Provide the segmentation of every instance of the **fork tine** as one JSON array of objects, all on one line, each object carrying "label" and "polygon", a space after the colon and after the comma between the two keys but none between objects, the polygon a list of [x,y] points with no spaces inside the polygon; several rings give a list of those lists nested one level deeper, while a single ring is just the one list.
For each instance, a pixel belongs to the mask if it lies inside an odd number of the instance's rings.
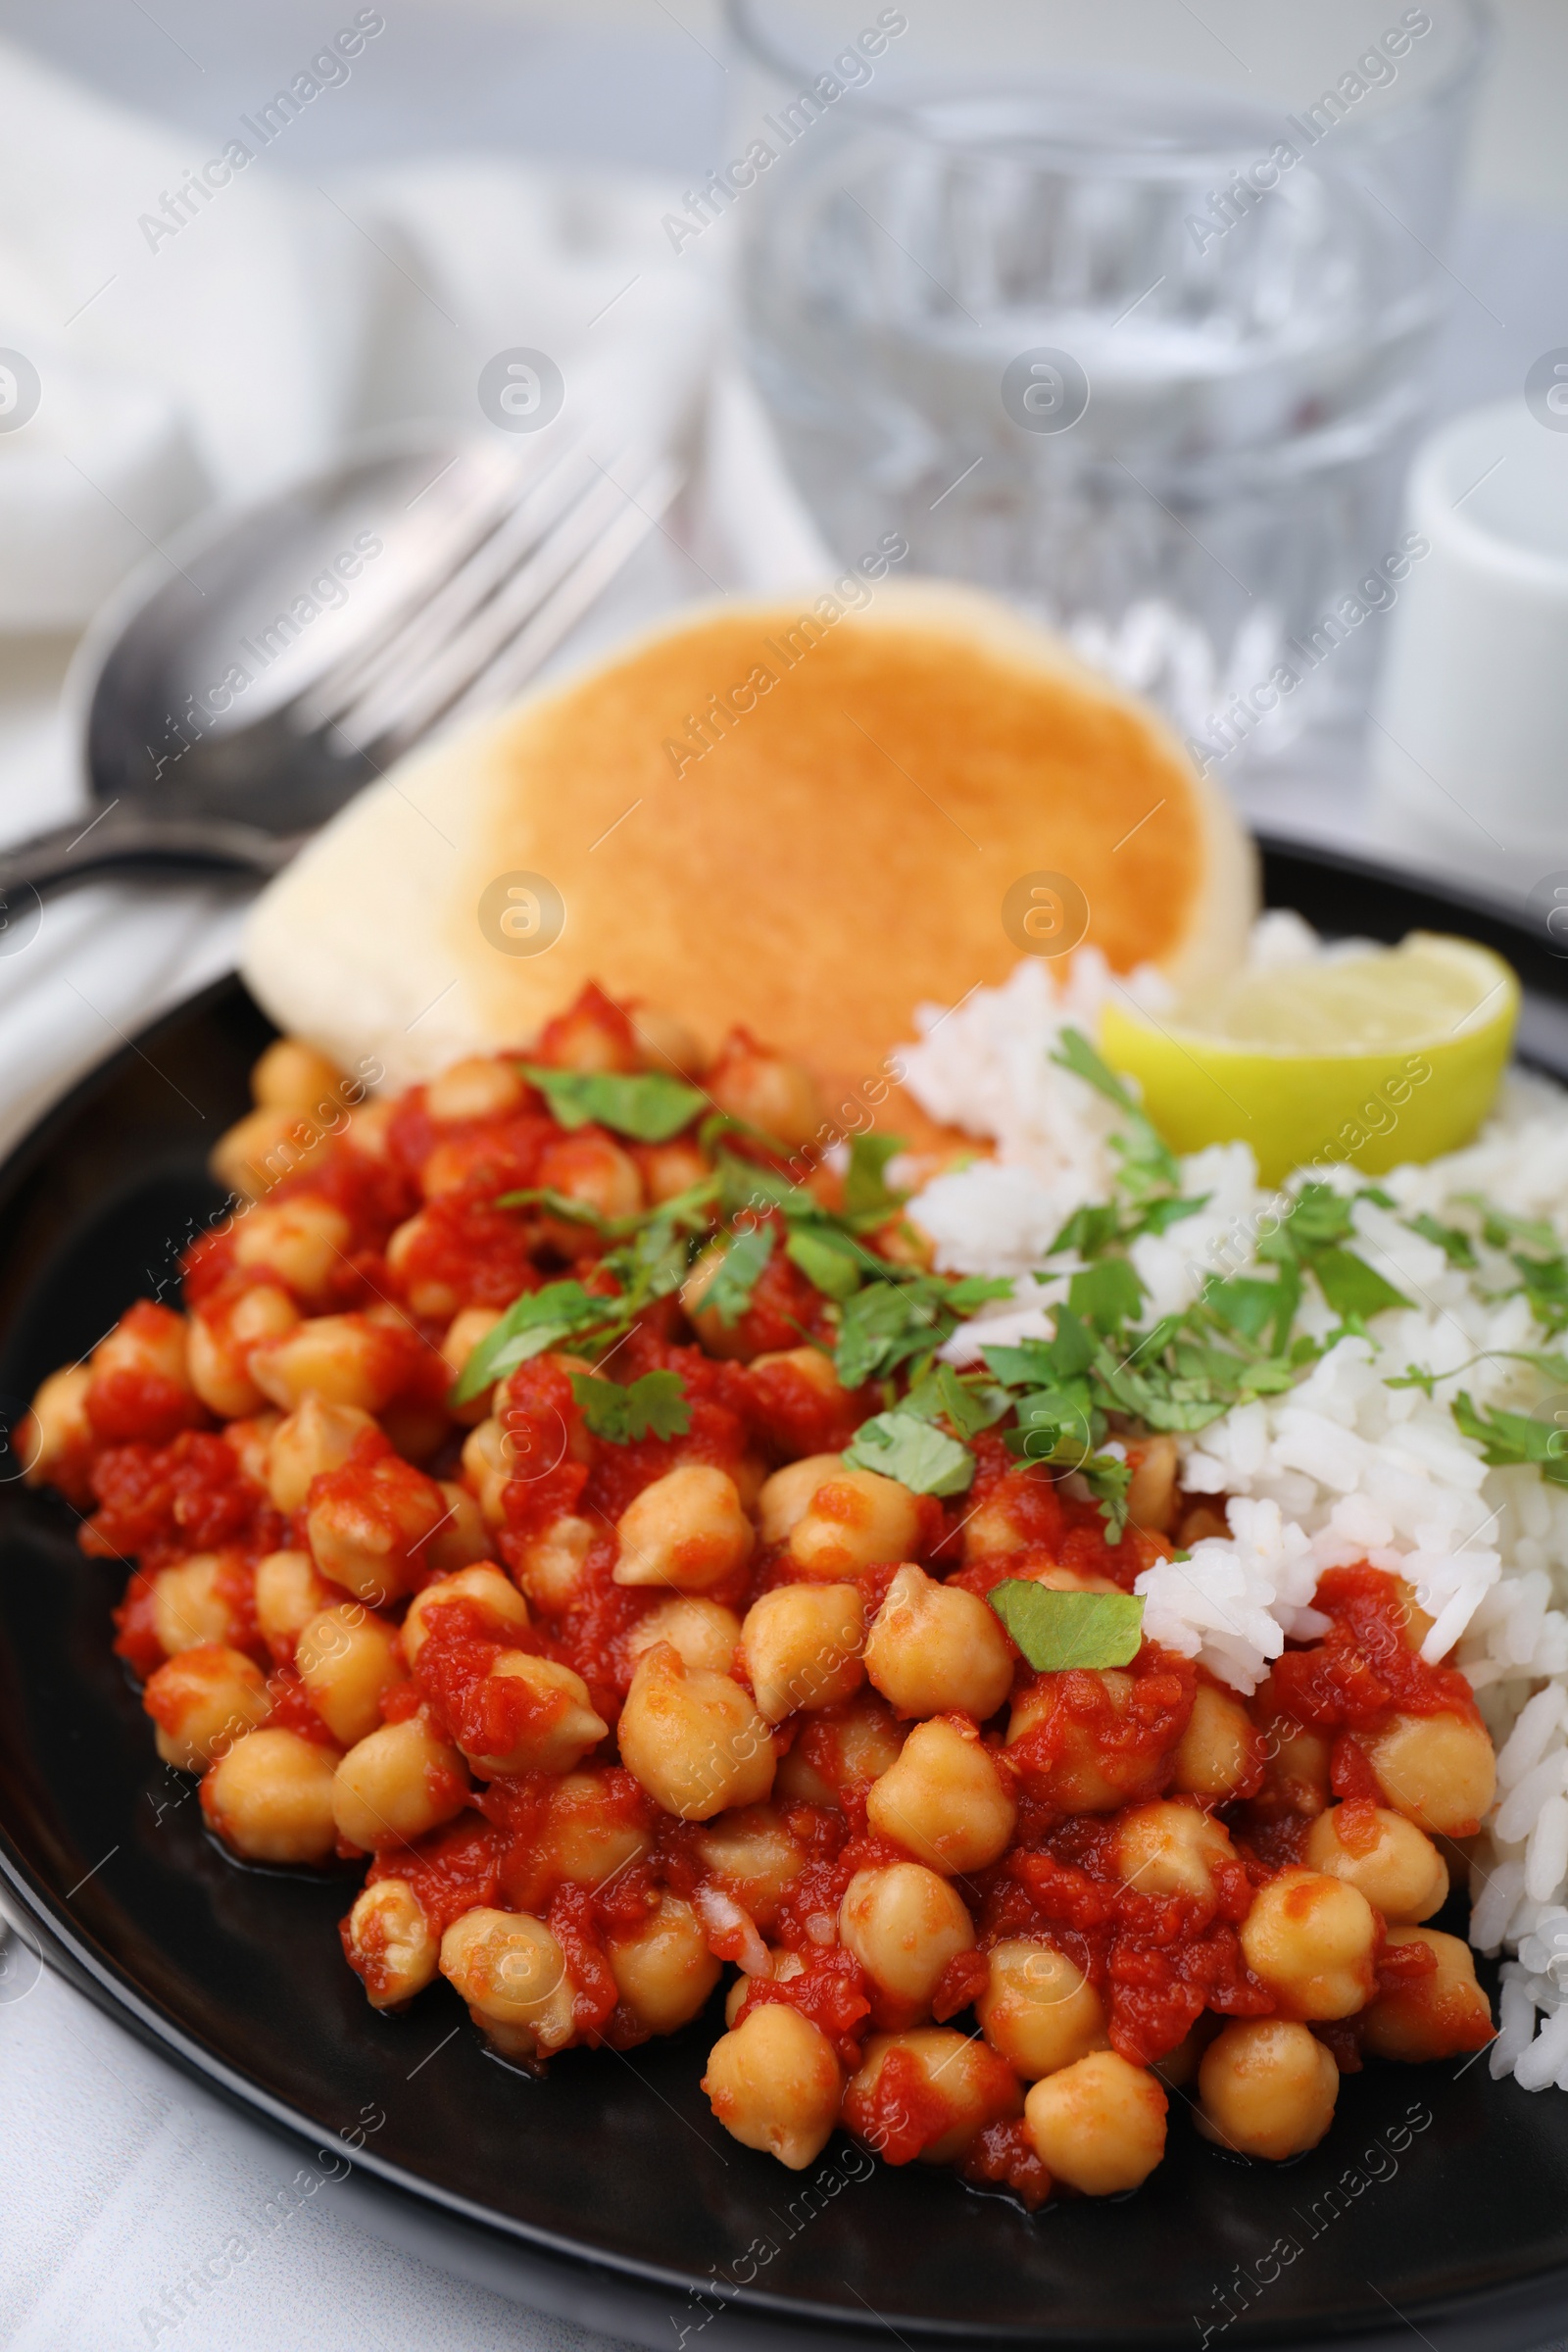
[{"label": "fork tine", "polygon": [[658,523],[683,484],[683,471],[672,464],[664,464],[649,476],[636,503],[626,506],[532,616],[442,715],[443,725],[460,724],[521,689],[596,601]]},{"label": "fork tine", "polygon": [[450,534],[440,562],[424,568],[374,638],[354,647],[302,695],[292,717],[299,732],[314,732],[337,719],[380,679],[402,667],[415,642],[424,651],[433,634],[438,641],[451,633],[469,608],[469,590],[475,584],[501,578],[515,560],[511,551],[514,539],[526,540],[536,521],[547,526],[552,489],[574,453],[568,449],[540,467],[526,467],[514,461],[470,519],[470,528]]},{"label": "fork tine", "polygon": [[433,524],[428,549],[400,589],[366,607],[362,626],[341,631],[330,657],[315,675],[307,675],[295,690],[287,715],[297,725],[305,710],[333,700],[337,681],[375,662],[383,646],[405,627],[410,617],[452,573],[463,565],[516,504],[518,468],[515,457],[475,442],[462,457],[479,475],[475,486],[454,511]]},{"label": "fork tine", "polygon": [[603,468],[484,604],[420,663],[404,662],[399,675],[368,693],[335,722],[348,744],[367,749],[377,743],[405,743],[428,728],[458,697],[465,694],[529,623],[536,618],[620,516],[629,497]]}]

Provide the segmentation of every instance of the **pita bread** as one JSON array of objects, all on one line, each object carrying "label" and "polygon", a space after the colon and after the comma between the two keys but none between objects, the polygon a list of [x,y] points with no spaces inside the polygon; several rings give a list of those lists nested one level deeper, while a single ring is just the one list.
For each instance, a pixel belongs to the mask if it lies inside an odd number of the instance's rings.
[{"label": "pita bread", "polygon": [[1059,949],[1075,926],[1120,970],[1152,960],[1182,989],[1221,977],[1239,962],[1257,902],[1253,851],[1226,803],[1157,715],[1077,662],[1058,641],[979,593],[933,585],[882,585],[859,612],[835,595],[785,604],[727,604],[690,613],[596,667],[408,760],[356,800],[261,897],[248,931],[244,975],[273,1018],[351,1067],[371,1052],[401,1087],[467,1053],[523,1045],[589,981],[682,1018],[710,1048],[736,1022],[819,1069],[868,1075],[913,1028],[913,1007],[1002,981],[1036,941]]}]

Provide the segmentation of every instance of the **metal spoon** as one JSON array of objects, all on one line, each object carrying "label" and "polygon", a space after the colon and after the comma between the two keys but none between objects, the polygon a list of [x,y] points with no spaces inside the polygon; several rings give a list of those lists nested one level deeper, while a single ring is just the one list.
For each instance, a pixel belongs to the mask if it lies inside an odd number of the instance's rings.
[{"label": "metal spoon", "polygon": [[[64,693],[82,746],[91,806],[68,823],[0,852],[0,913],[11,894],[59,889],[113,869],[270,874],[401,751],[448,717],[515,691],[608,585],[679,488],[680,471],[665,458],[602,463],[582,444],[512,451],[485,440],[421,434],[389,440],[252,509],[200,523],[140,568],[95,619],[72,662]],[[382,681],[368,724],[351,707],[365,679]]]}]

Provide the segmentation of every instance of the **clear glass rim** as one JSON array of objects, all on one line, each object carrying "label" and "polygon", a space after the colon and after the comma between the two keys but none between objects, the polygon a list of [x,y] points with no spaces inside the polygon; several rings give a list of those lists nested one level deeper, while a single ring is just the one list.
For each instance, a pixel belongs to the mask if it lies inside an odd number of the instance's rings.
[{"label": "clear glass rim", "polygon": [[[1357,144],[1371,145],[1407,134],[1412,122],[1444,101],[1463,82],[1477,80],[1495,43],[1496,17],[1491,0],[1455,0],[1468,29],[1461,53],[1444,74],[1412,97],[1367,121],[1341,125]],[[724,0],[725,24],[731,41],[757,65],[787,84],[810,79],[811,62],[791,58],[773,44],[753,19],[756,0]],[[878,117],[884,126],[902,124],[931,144],[964,148],[974,142],[961,134],[946,134],[932,122],[923,102],[891,101],[872,90],[857,90],[858,111]],[[1155,160],[1160,154],[1197,156],[1199,149],[1159,149],[1125,143],[1085,141],[1050,134],[1023,143],[1065,154],[1118,156],[1131,162]]]}]

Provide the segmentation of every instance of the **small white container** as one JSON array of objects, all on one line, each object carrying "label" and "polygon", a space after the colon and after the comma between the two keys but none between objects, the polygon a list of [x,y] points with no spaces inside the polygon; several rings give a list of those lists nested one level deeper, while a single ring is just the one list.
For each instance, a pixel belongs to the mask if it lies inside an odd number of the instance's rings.
[{"label": "small white container", "polygon": [[1568,432],[1543,420],[1521,396],[1468,413],[1437,431],[1420,450],[1409,480],[1406,526],[1430,545],[1412,568],[1396,613],[1371,742],[1371,765],[1384,836],[1429,832],[1486,858],[1484,835],[1515,865],[1568,864]]}]

